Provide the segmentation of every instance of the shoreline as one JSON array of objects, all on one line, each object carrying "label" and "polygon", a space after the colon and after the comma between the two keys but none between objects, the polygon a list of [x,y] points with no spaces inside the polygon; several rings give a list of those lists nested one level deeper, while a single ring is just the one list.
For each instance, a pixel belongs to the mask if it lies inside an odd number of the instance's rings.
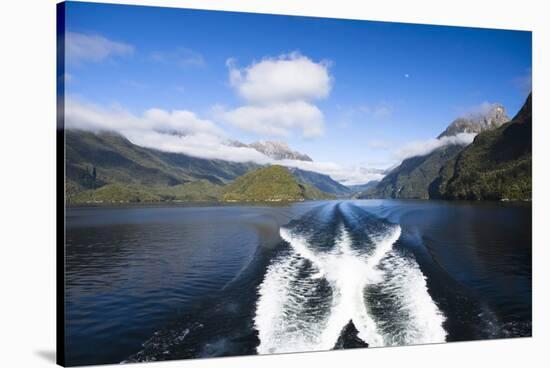
[{"label": "shoreline", "polygon": [[404,199],[382,198],[367,198],[363,199],[353,198],[338,198],[334,199],[326,199],[293,201],[198,201],[154,201],[132,202],[105,202],[83,203],[66,203],[65,207],[68,209],[81,208],[106,208],[110,207],[117,208],[162,207],[227,207],[250,206],[256,207],[260,206],[277,207],[283,207],[301,203],[313,202],[342,201],[381,201],[404,202],[436,203],[482,205],[492,205],[499,204],[503,206],[521,206],[532,205],[532,200],[456,200],[434,199]]}]

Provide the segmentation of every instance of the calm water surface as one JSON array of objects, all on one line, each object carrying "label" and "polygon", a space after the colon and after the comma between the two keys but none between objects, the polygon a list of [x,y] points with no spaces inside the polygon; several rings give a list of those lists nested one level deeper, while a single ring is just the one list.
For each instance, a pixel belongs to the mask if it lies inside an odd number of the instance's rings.
[{"label": "calm water surface", "polygon": [[531,204],[368,200],[353,201],[306,202],[285,206],[261,206],[68,208],[67,215],[66,277],[67,360],[69,365],[77,365],[295,351],[332,349],[345,324],[351,320],[358,330],[358,336],[372,347],[531,335]]}]

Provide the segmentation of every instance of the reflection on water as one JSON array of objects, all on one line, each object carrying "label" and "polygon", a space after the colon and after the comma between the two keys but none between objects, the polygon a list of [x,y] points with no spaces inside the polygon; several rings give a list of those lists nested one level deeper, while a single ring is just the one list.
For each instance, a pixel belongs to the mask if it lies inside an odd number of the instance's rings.
[{"label": "reflection on water", "polygon": [[[380,345],[438,341],[442,338],[448,341],[511,336],[531,336],[531,206],[514,204],[408,201],[334,201],[330,202],[310,202],[272,207],[266,206],[68,208],[67,213],[66,277],[67,361],[72,365],[246,354],[274,351],[270,345],[289,351],[330,348],[342,324],[354,319],[360,337]],[[397,225],[400,231],[398,240],[380,249],[381,240],[390,235]],[[295,326],[308,336],[294,333],[284,326]],[[295,339],[296,344],[281,345],[285,336]]]},{"label": "reflection on water", "polygon": [[[429,280],[434,284],[443,284],[432,287],[435,295],[440,288],[456,287],[480,304],[476,310],[481,316],[480,326],[484,326],[484,331],[472,331],[470,325],[449,319],[452,340],[465,340],[472,338],[523,336],[531,336],[532,302],[532,212],[530,203],[519,203],[420,201],[371,201],[368,208],[373,212],[400,223],[407,231],[404,237],[408,246],[412,246],[419,258],[423,251],[426,257],[424,269],[435,268],[434,273],[445,279],[443,282],[434,276]],[[448,309],[452,310],[451,314],[461,315],[468,320],[475,320],[480,316],[469,316],[466,311],[469,301],[462,299],[461,293],[455,300],[442,300],[449,303]]]},{"label": "reflection on water", "polygon": [[288,207],[271,208],[211,207],[188,208],[180,207],[157,207],[119,208],[68,208],[67,213],[66,279],[67,327],[67,353],[69,363],[84,364],[107,362],[119,362],[132,353],[162,325],[184,313],[188,307],[201,298],[215,292],[232,280],[251,259],[258,245],[273,246],[278,240],[278,222],[287,221],[292,212]]}]

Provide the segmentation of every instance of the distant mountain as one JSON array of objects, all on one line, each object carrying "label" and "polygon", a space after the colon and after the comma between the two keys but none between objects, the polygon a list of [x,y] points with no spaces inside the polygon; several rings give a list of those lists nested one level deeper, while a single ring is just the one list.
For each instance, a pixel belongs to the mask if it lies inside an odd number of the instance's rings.
[{"label": "distant mountain", "polygon": [[282,160],[289,159],[287,160],[313,161],[308,155],[292,150],[285,142],[275,141],[260,141],[254,142],[250,144],[246,144],[239,141],[229,141],[230,144],[236,147],[247,147],[252,148],[265,155],[275,160]]},{"label": "distant mountain", "polygon": [[474,139],[473,143],[464,149],[457,157],[446,164],[441,171],[441,175],[433,185],[432,192],[434,197],[449,199],[502,200],[530,200],[532,196],[532,98],[531,93],[518,114],[509,122],[494,130],[482,132]]},{"label": "distant mountain", "polygon": [[[224,186],[252,170],[259,169],[260,165],[252,163],[236,163],[227,161],[202,159],[182,154],[165,152],[137,146],[119,134],[111,132],[96,133],[79,130],[67,130],[65,134],[66,160],[66,195],[69,203],[97,203],[173,201],[211,201],[222,200]],[[352,193],[348,188],[325,175],[298,169],[290,169],[294,178],[306,191],[305,199],[316,198],[325,198],[330,195],[343,196]],[[274,147],[284,148],[289,146],[266,144],[263,147],[271,147],[270,153],[275,155]],[[288,154],[296,158],[299,154],[288,149]],[[278,150],[280,156],[286,150]]]},{"label": "distant mountain", "polygon": [[326,193],[335,195],[336,196],[346,196],[351,195],[353,191],[349,188],[332,179],[330,176],[314,172],[303,170],[296,168],[289,168],[290,173],[300,182],[304,184],[309,184]]},{"label": "distant mountain", "polygon": [[346,187],[350,189],[352,193],[360,193],[366,191],[371,188],[375,187],[380,181],[378,180],[372,180],[364,184],[356,185],[349,185]]},{"label": "distant mountain", "polygon": [[[81,201],[87,198],[91,201],[95,200],[93,195],[89,193],[77,196],[81,192],[88,190],[98,190],[104,186],[113,185],[95,194],[98,201],[105,197],[113,201],[121,200],[125,202],[127,198],[144,198],[148,200],[152,198],[181,199],[192,197],[196,200],[201,199],[201,194],[205,200],[212,198],[220,187],[251,170],[260,166],[252,163],[236,163],[227,161],[202,159],[182,154],[159,151],[138,146],[118,134],[109,132],[95,133],[78,130],[66,130],[65,135],[66,163],[66,192],[69,201]],[[201,187],[212,189],[205,192],[197,188],[197,184],[190,186],[193,182],[209,183],[218,187],[201,185]],[[144,196],[144,191],[150,194]]]},{"label": "distant mountain", "polygon": [[277,165],[273,165],[252,171],[238,178],[224,189],[223,201],[233,202],[260,201],[272,202],[295,201],[301,201],[309,199],[319,199],[330,198],[331,196],[310,185],[301,183],[292,175],[288,168]]},{"label": "distant mountain", "polygon": [[[393,198],[416,199],[427,199],[431,197],[432,184],[438,177],[441,170],[447,162],[454,159],[465,146],[458,144],[448,144],[437,149],[426,155],[407,158],[398,166],[392,170],[375,186],[358,195],[362,198]],[[499,104],[493,104],[487,111],[454,120],[437,138],[454,136],[460,133],[478,133],[496,129],[504,124],[509,119],[503,106]]]},{"label": "distant mountain", "polygon": [[253,148],[262,153],[276,160],[285,160],[283,159],[306,161],[313,161],[308,155],[295,151],[291,150],[287,144],[283,142],[273,141],[260,141],[249,144],[249,147]]},{"label": "distant mountain", "polygon": [[396,168],[389,173],[377,184],[359,195],[360,198],[391,198],[414,199],[429,199],[429,186],[438,176],[441,169],[449,159],[453,158],[462,150],[463,146],[454,144],[442,147],[425,156],[417,156],[406,159]]},{"label": "distant mountain", "polygon": [[487,111],[475,113],[465,117],[461,117],[453,121],[437,138],[454,136],[460,133],[475,133],[477,134],[487,130],[495,129],[501,126],[510,120],[505,109],[501,104],[496,103],[489,106]]}]

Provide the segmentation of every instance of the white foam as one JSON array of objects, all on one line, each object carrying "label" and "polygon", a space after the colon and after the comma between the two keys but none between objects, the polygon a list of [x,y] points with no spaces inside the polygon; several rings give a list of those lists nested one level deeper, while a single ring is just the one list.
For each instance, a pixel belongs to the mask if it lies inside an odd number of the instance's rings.
[{"label": "white foam", "polygon": [[[401,322],[399,330],[386,336],[386,345],[406,345],[445,342],[447,333],[443,327],[445,317],[429,294],[426,280],[417,263],[394,252],[391,252],[381,266],[386,271],[382,287],[384,292],[395,296],[394,305],[405,318]],[[389,324],[392,322],[380,320],[379,323]]]},{"label": "white foam", "polygon": [[301,293],[307,285],[307,280],[303,280],[302,287],[289,286],[297,281],[295,274],[303,264],[304,260],[293,254],[287,258],[270,265],[259,291],[259,299],[255,319],[255,326],[259,333],[260,345],[256,348],[259,354],[305,351],[315,350],[319,343],[319,336],[317,323],[313,323],[298,317],[301,312],[308,312],[303,310],[304,300],[299,297]]},{"label": "white foam", "polygon": [[[335,245],[335,251],[325,259],[323,266],[327,278],[333,289],[334,296],[330,315],[322,335],[323,349],[330,349],[334,346],[342,330],[349,321],[353,321],[359,333],[359,337],[373,346],[379,346],[383,344],[383,338],[378,331],[375,323],[368,313],[364,301],[364,291],[366,284],[378,278],[378,273],[373,266],[377,264],[373,262],[367,262],[351,249],[351,240],[343,225],[340,229],[340,234]],[[384,254],[399,237],[399,227],[375,249],[375,254],[381,258]],[[390,246],[386,247],[387,242]]]},{"label": "white foam", "polygon": [[[389,280],[388,290],[393,289],[397,292],[398,307],[408,311],[407,330],[399,341],[409,343],[435,342],[445,338],[445,332],[442,327],[444,318],[428,293],[424,277],[417,265],[403,258],[393,257],[395,269],[390,275],[388,268],[379,268],[381,261],[391,253],[393,245],[401,236],[401,228],[396,225],[385,234],[373,239],[374,249],[367,254],[354,251],[349,233],[342,224],[331,252],[315,252],[305,237],[292,233],[289,229],[281,228],[281,237],[291,245],[290,254],[277,260],[269,266],[260,288],[255,319],[255,326],[259,334],[260,343],[257,349],[259,354],[332,349],[345,325],[352,320],[358,331],[358,336],[372,346],[391,345],[398,341],[391,336],[387,336],[379,329],[377,321],[369,314],[364,293],[367,285],[380,283],[384,280]],[[327,311],[319,311],[314,316],[306,305],[307,292],[314,287],[320,278],[325,278],[332,290],[332,299]],[[299,277],[298,272],[307,259],[316,271],[313,275]]]}]

